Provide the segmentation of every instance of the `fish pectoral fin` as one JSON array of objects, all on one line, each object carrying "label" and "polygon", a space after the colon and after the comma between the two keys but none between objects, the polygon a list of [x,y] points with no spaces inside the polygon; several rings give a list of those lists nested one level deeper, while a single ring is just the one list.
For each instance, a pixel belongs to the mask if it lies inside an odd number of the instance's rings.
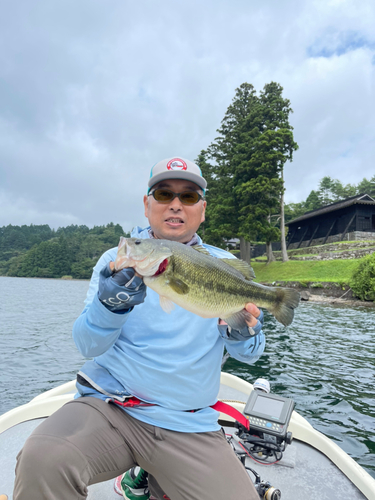
[{"label": "fish pectoral fin", "polygon": [[238,259],[234,259],[222,258],[224,259],[219,259],[224,262],[228,265],[232,267],[241,273],[246,279],[251,281],[255,278],[255,274],[253,268],[246,262],[242,260]]},{"label": "fish pectoral fin", "polygon": [[252,315],[244,309],[228,317],[224,318],[222,318],[231,328],[236,330],[240,330],[248,326],[246,321],[250,321],[252,319]]},{"label": "fish pectoral fin", "polygon": [[189,290],[189,286],[181,280],[176,278],[170,278],[169,281],[169,286],[177,293],[181,295],[183,295],[187,294]]},{"label": "fish pectoral fin", "polygon": [[163,310],[167,313],[170,314],[175,307],[175,305],[171,300],[164,296],[160,296],[160,305]]},{"label": "fish pectoral fin", "polygon": [[200,245],[192,245],[191,248],[203,254],[211,256],[211,255],[207,249],[204,246]]}]

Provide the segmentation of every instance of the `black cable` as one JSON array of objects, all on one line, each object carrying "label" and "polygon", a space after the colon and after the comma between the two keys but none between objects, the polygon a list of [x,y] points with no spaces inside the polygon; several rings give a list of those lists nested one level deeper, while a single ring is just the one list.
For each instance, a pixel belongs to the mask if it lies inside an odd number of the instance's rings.
[{"label": "black cable", "polygon": [[[238,442],[231,437],[227,440],[232,446],[235,452],[240,459],[241,456],[246,454],[252,458],[256,461],[266,465],[271,463],[270,459],[272,459],[272,463],[279,462],[282,458],[285,447],[265,440],[257,436],[242,436],[241,439],[242,443],[238,443],[244,448],[244,452],[239,452],[232,443],[232,440]],[[259,455],[260,453],[266,457],[265,459],[261,458]]]},{"label": "black cable", "polygon": [[[254,448],[248,448],[246,447],[247,452],[255,459],[262,462],[263,463],[269,463],[269,458],[273,457],[271,458],[276,462],[280,461],[282,459],[283,455],[282,451],[278,449],[274,449],[270,450],[268,447],[264,447],[258,446]],[[261,459],[263,458],[259,457],[259,453],[261,453],[267,458],[265,459]]]}]

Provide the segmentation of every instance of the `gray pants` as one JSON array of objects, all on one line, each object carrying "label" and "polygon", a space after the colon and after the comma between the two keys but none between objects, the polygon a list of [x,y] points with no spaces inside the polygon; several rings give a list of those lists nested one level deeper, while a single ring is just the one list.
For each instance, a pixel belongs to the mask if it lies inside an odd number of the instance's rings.
[{"label": "gray pants", "polygon": [[185,433],[166,430],[141,422],[125,413],[121,408],[92,397],[84,397],[68,403],[38,426],[26,442],[17,459],[14,500],[84,500],[88,493],[87,486],[116,477],[137,464],[150,473],[150,491],[158,500],[162,500],[164,492],[172,500],[231,500],[260,500],[245,469],[236,456],[221,431],[201,433]]}]

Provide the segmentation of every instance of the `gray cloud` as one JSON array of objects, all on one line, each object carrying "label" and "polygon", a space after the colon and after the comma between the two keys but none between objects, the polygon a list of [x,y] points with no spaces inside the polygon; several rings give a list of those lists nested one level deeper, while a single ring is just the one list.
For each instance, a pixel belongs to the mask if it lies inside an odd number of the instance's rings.
[{"label": "gray cloud", "polygon": [[151,166],[162,158],[178,154],[193,159],[212,141],[237,87],[246,80],[260,91],[266,82],[277,81],[284,87],[284,96],[290,99],[294,112],[291,119],[299,149],[285,171],[286,201],[302,201],[326,174],[345,183],[355,183],[374,174],[374,34],[375,8],[372,1],[311,1],[303,3],[296,0],[256,2],[238,0],[231,2],[151,2],[116,1],[109,3],[90,0],[55,2],[22,0],[4,5],[0,25],[0,225],[13,224],[47,223],[54,227],[75,223],[91,225],[118,222],[126,229],[145,222],[142,200]]}]

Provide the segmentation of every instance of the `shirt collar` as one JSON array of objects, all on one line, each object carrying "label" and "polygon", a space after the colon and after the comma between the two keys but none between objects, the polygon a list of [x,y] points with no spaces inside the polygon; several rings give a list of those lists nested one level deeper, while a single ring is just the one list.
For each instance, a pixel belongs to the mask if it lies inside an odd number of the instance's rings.
[{"label": "shirt collar", "polygon": [[[199,244],[199,236],[195,233],[190,241],[185,243],[188,246],[193,246],[197,244]],[[153,232],[151,228],[148,229],[149,236],[151,239],[155,239],[154,233]]]}]

